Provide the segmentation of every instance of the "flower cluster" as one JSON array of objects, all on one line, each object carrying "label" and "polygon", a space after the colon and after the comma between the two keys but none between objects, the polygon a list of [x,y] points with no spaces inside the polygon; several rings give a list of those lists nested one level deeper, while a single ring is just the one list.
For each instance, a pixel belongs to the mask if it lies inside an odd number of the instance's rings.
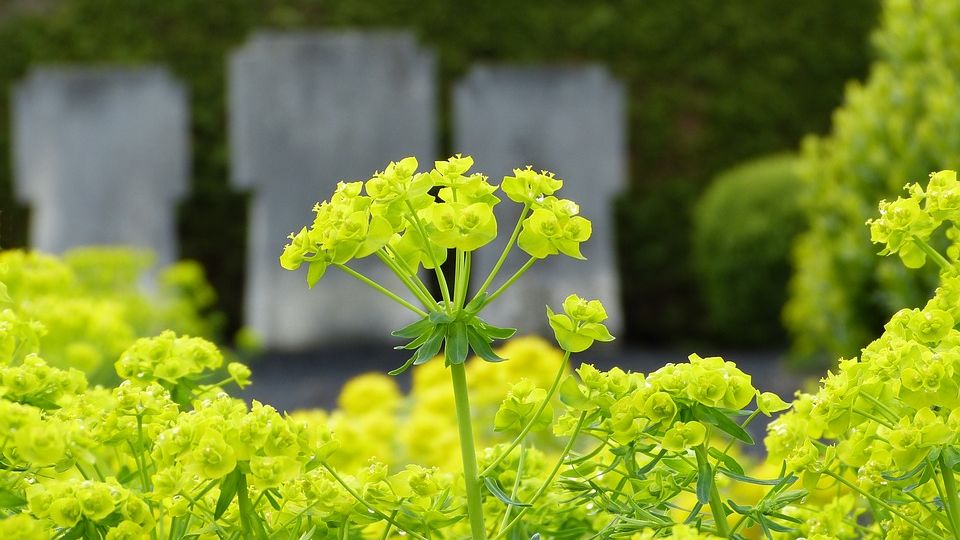
[{"label": "flower cluster", "polygon": [[[891,202],[881,200],[879,217],[868,221],[873,242],[885,245],[881,255],[898,254],[908,268],[920,268],[926,261],[928,254],[934,253],[927,244],[932,234],[936,230],[946,221],[955,222],[960,218],[960,184],[955,171],[946,170],[931,174],[926,190],[916,182],[905,187],[910,196],[906,198],[899,197]],[[948,237],[955,239],[960,235],[960,229],[953,225],[948,232]],[[955,255],[960,247],[954,247],[947,253]]]},{"label": "flower cluster", "polygon": [[418,172],[417,158],[409,157],[390,164],[365,182],[341,182],[330,199],[316,205],[314,223],[291,235],[280,259],[281,266],[293,271],[305,263],[309,264],[308,281],[312,286],[322,277],[330,265],[344,265],[352,259],[378,254],[391,269],[414,275],[419,267],[435,269],[446,261],[447,250],[476,251],[497,237],[498,225],[493,209],[501,200],[496,194],[499,188],[513,201],[524,205],[519,234],[519,247],[537,259],[560,253],[582,259],[578,245],[590,238],[590,221],[580,216],[578,204],[552,196],[563,184],[548,171],[536,172],[529,168],[514,170],[514,176],[505,177],[501,185],[492,184],[482,173],[469,173],[474,163],[471,157],[457,155],[445,161],[437,161],[430,172]]},{"label": "flower cluster", "polygon": [[[33,327],[33,335],[22,334],[29,343],[14,352],[21,356],[42,346],[44,360],[54,367],[81,369],[92,382],[112,382],[116,380],[110,364],[138,337],[152,335],[165,328],[211,338],[217,333],[218,315],[210,310],[215,295],[198,264],[186,261],[161,269],[157,277],[160,287],[156,294],[144,294],[139,287],[152,261],[149,253],[123,248],[79,248],[68,252],[61,258],[35,251],[9,250],[0,252],[0,282],[4,283],[5,301],[0,298],[0,309],[8,310]],[[18,332],[4,332],[0,327],[0,352]],[[0,314],[1,327],[10,316]]]},{"label": "flower cluster", "polygon": [[[932,233],[946,222],[953,231],[960,216],[960,187],[952,170],[934,173],[925,189],[916,184],[906,186],[911,198],[880,203],[880,217],[869,222],[874,241],[885,244],[884,254],[898,253],[906,266],[918,267],[930,256],[941,265],[941,284],[923,309],[902,309],[891,317],[881,336],[863,349],[859,358],[841,360],[836,370],[826,374],[815,394],[798,393],[793,410],[772,423],[765,442],[772,459],[784,459],[790,469],[802,474],[810,487],[836,485],[865,497],[870,504],[843,504],[848,521],[869,514],[872,525],[900,536],[950,537],[960,530],[960,507],[957,503],[954,468],[959,461],[960,403],[960,332],[955,328],[960,318],[960,278],[955,274],[956,256],[943,256],[929,245]],[[936,496],[945,500],[944,506],[925,503]],[[846,532],[844,538],[858,537]]]}]

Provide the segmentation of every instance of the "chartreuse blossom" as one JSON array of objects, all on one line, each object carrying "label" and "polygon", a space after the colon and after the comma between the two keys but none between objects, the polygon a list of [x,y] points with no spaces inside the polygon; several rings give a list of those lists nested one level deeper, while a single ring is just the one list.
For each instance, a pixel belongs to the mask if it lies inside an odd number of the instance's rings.
[{"label": "chartreuse blossom", "polygon": [[[820,503],[831,510],[834,524],[822,533],[840,538],[879,537],[888,538],[960,538],[960,506],[956,478],[960,454],[957,446],[960,423],[960,336],[956,326],[960,312],[960,280],[957,276],[957,244],[950,244],[944,256],[932,246],[939,243],[937,231],[946,227],[948,240],[955,242],[960,210],[960,188],[954,171],[942,171],[932,174],[925,187],[915,183],[906,186],[908,197],[879,203],[879,217],[868,222],[873,241],[883,245],[881,255],[898,254],[907,267],[920,267],[930,258],[940,267],[940,283],[931,300],[921,309],[903,309],[892,316],[880,337],[863,349],[860,358],[841,360],[837,369],[823,378],[816,394],[798,394],[792,410],[770,424],[766,442],[771,459],[786,459],[787,467],[803,475],[805,483],[835,495]],[[799,504],[790,512],[807,520],[811,533],[821,520],[817,507]],[[863,530],[851,530],[849,523],[869,524]]]},{"label": "chartreuse blossom", "polygon": [[[0,282],[4,283],[5,295],[0,294],[0,352],[10,349],[19,358],[42,348],[44,362],[53,367],[81,370],[92,383],[116,382],[112,363],[136,338],[155,334],[159,329],[170,328],[182,333],[211,338],[218,332],[217,315],[211,308],[216,297],[198,264],[188,261],[179,262],[156,271],[156,286],[151,294],[144,293],[138,286],[145,283],[152,256],[147,252],[125,248],[88,247],[69,250],[62,258],[32,250],[0,250]],[[20,317],[24,332],[7,328],[8,313]],[[20,346],[14,346],[13,336],[22,335]]]}]

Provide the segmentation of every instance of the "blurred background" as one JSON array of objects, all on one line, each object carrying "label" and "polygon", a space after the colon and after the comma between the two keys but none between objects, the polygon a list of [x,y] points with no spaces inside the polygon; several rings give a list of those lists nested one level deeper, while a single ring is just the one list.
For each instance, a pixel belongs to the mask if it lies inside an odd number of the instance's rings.
[{"label": "blurred background", "polygon": [[[879,199],[939,168],[954,167],[960,146],[960,10],[953,1],[870,0],[779,2],[768,0],[499,1],[303,0],[139,1],[135,0],[0,0],[0,123],[10,127],[0,133],[0,247],[28,247],[57,253],[86,244],[128,244],[150,249],[162,266],[184,259],[196,261],[211,286],[199,310],[214,321],[206,330],[224,344],[258,348],[253,387],[298,407],[326,399],[349,374],[400,364],[386,337],[398,318],[346,280],[307,292],[302,275],[283,274],[276,262],[287,233],[309,222],[311,203],[327,197],[338,180],[364,178],[390,161],[416,154],[423,168],[454,153],[470,154],[494,180],[526,164],[555,171],[595,224],[591,260],[582,267],[544,265],[519,298],[560,302],[567,283],[579,284],[609,305],[619,341],[588,360],[644,370],[684,359],[687,352],[716,353],[745,364],[760,385],[791,393],[799,379],[781,376],[791,370],[817,373],[841,355],[857,354],[895,309],[920,303],[930,293],[931,277],[878,259],[864,224]],[[508,322],[539,329],[523,308],[507,305],[501,315]],[[370,343],[369,332],[384,336],[384,344]]]}]

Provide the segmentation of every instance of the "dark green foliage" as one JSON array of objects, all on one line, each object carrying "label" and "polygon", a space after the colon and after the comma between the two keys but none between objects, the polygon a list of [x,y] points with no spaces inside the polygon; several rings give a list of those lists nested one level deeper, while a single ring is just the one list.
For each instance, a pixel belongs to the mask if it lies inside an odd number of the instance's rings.
[{"label": "dark green foliage", "polygon": [[786,299],[786,288],[790,273],[789,255],[794,238],[803,230],[805,221],[799,202],[801,187],[798,168],[799,158],[789,153],[749,161],[721,174],[713,181],[696,206],[693,222],[693,261],[705,306],[708,329],[716,338],[730,344],[751,346],[775,344],[784,340],[780,314]]},{"label": "dark green foliage", "polygon": [[[676,201],[678,190],[692,196],[718,171],[752,155],[793,147],[801,134],[826,129],[829,112],[839,101],[844,80],[861,75],[866,65],[865,37],[875,18],[876,0],[781,2],[774,0],[624,0],[611,2],[472,0],[162,0],[66,0],[50,17],[10,20],[0,32],[0,123],[9,123],[8,96],[11,82],[20,78],[31,63],[73,61],[126,63],[157,62],[168,64],[189,86],[193,116],[193,193],[181,208],[180,235],[183,256],[199,259],[207,268],[226,311],[237,320],[241,303],[246,199],[228,189],[224,71],[226,52],[242,43],[253,28],[331,27],[410,28],[439,53],[442,100],[448,99],[450,85],[476,61],[547,62],[604,61],[629,87],[630,153],[633,175],[619,214],[629,332],[634,336],[678,336],[696,313],[687,254],[690,196]],[[24,243],[25,212],[12,206],[7,130],[0,133],[0,242],[10,246]],[[672,200],[678,205],[652,214],[638,210],[651,205],[641,199]],[[440,121],[445,150],[449,150],[448,106],[444,103]]]}]

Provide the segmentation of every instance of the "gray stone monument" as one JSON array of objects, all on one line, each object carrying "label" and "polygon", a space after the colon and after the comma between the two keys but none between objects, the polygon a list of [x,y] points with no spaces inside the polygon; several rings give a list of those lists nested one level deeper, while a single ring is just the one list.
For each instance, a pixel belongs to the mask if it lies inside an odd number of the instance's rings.
[{"label": "gray stone monument", "polygon": [[13,154],[15,193],[22,202],[32,205],[29,242],[36,249],[58,253],[75,246],[96,244],[129,245],[155,250],[159,263],[170,263],[177,257],[175,204],[188,190],[189,149],[188,109],[184,87],[162,68],[80,67],[52,67],[33,70],[13,91]]},{"label": "gray stone monument", "polygon": [[[435,60],[432,53],[418,46],[411,34],[390,32],[376,33],[364,32],[284,33],[260,32],[231,56],[229,70],[230,143],[234,186],[253,191],[248,250],[245,319],[270,349],[294,350],[325,343],[362,338],[386,338],[388,332],[414,320],[412,314],[339,270],[333,268],[313,290],[306,289],[305,269],[293,273],[280,268],[278,258],[288,235],[313,221],[312,204],[330,197],[338,181],[365,180],[389,162],[414,154],[423,167],[431,168],[436,150]],[[350,266],[403,293],[401,286],[375,257],[352,262]]]},{"label": "gray stone monument", "polygon": [[[608,312],[610,328],[615,334],[622,321],[614,244],[615,239],[612,198],[627,185],[625,88],[602,67],[592,65],[577,67],[520,67],[480,66],[473,69],[454,89],[454,151],[474,156],[477,169],[489,175],[494,183],[526,165],[555,172],[565,185],[557,195],[580,203],[582,215],[593,222],[593,236],[581,249],[589,261],[578,261],[559,255],[537,263],[516,286],[488,307],[488,319],[494,324],[546,330],[545,304],[558,309],[569,292],[603,300]],[[475,288],[491,269],[516,222],[520,206],[505,198],[497,208],[500,234],[496,242],[479,254],[473,265]],[[515,247],[493,287],[504,281],[530,257]]]}]

